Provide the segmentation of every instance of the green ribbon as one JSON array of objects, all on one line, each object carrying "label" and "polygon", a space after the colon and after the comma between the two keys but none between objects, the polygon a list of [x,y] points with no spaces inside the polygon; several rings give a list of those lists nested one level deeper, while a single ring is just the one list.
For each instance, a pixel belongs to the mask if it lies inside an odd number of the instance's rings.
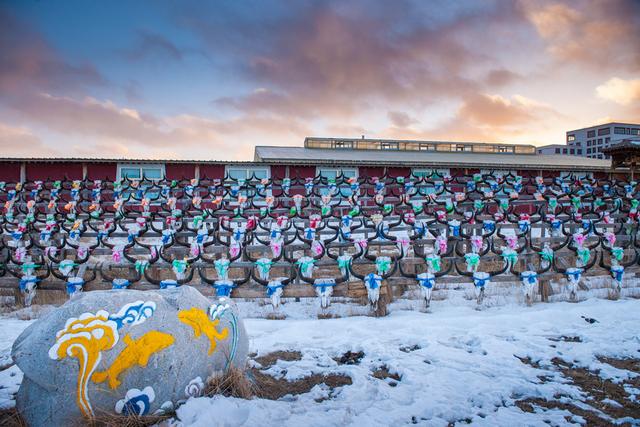
[{"label": "green ribbon", "polygon": [[437,256],[427,256],[425,259],[426,261],[434,272],[438,272],[441,271],[441,257]]},{"label": "green ribbon", "polygon": [[33,263],[29,262],[31,263],[23,263],[21,267],[24,274],[26,274],[28,270],[33,269],[40,267],[40,265]]},{"label": "green ribbon", "polygon": [[193,227],[195,228],[199,228],[203,220],[204,219],[202,215],[198,215],[193,217]]},{"label": "green ribbon", "polygon": [[338,266],[341,270],[344,269],[348,269],[351,263],[352,259],[350,258],[345,258],[339,257],[337,260]]},{"label": "green ribbon", "polygon": [[391,259],[388,257],[377,257],[376,262],[376,267],[378,271],[380,274],[384,274],[390,270],[391,268]]},{"label": "green ribbon", "polygon": [[474,209],[477,210],[482,210],[484,207],[484,203],[480,200],[475,200],[474,203]]},{"label": "green ribbon", "polygon": [[449,199],[448,198],[445,202],[445,208],[447,212],[448,213],[452,213],[454,209],[454,205],[452,201]]},{"label": "green ribbon", "polygon": [[186,269],[187,263],[185,260],[175,260],[172,262],[172,266],[175,272],[178,274],[184,273]]},{"label": "green ribbon", "polygon": [[590,258],[590,249],[585,247],[581,247],[583,248],[578,248],[577,253],[582,262],[583,266],[587,264]]},{"label": "green ribbon", "polygon": [[516,251],[510,250],[507,250],[503,251],[502,256],[504,260],[511,263],[511,264],[515,264],[517,262],[518,258],[518,254]]},{"label": "green ribbon", "polygon": [[634,209],[637,209],[640,203],[638,200],[634,199],[632,199],[630,203],[631,203],[631,207]]},{"label": "green ribbon", "polygon": [[272,265],[272,261],[264,259],[264,260],[261,259],[256,261],[256,266],[262,275],[266,275],[268,274],[270,270]]},{"label": "green ribbon", "polygon": [[623,259],[624,255],[624,249],[621,247],[615,247],[611,249],[611,253],[614,258],[619,262]]},{"label": "green ribbon", "polygon": [[553,262],[554,257],[554,253],[552,249],[548,247],[546,247],[541,251],[540,250],[539,254],[542,258],[544,260],[550,263]]},{"label": "green ribbon", "polygon": [[298,264],[303,272],[303,273],[307,273],[313,266],[314,265],[316,260],[312,258],[308,257],[303,257],[305,258],[301,258],[296,262],[297,266]]},{"label": "green ribbon", "polygon": [[144,274],[145,271],[149,265],[149,262],[146,260],[137,260],[135,263],[134,268],[140,275]]},{"label": "green ribbon", "polygon": [[393,211],[393,205],[391,204],[385,204],[383,207],[383,211],[387,214]]},{"label": "green ribbon", "polygon": [[321,215],[324,216],[329,215],[330,211],[331,213],[331,208],[328,206],[322,206],[321,209]]},{"label": "green ribbon", "polygon": [[478,265],[479,263],[480,257],[478,254],[474,253],[466,253],[464,257],[466,263],[468,267],[474,267]]},{"label": "green ribbon", "polygon": [[214,266],[217,272],[220,277],[226,277],[230,262],[228,259],[219,259],[214,262]]},{"label": "green ribbon", "polygon": [[572,197],[571,202],[574,208],[579,210],[582,205],[581,199],[578,197]]},{"label": "green ribbon", "polygon": [[554,209],[558,206],[557,205],[558,202],[556,198],[550,198],[548,201],[548,206],[553,209]]},{"label": "green ribbon", "polygon": [[289,211],[289,214],[293,216],[294,215],[297,213],[297,208],[294,206],[292,206]]},{"label": "green ribbon", "polygon": [[351,216],[357,216],[360,212],[360,208],[357,206],[355,206],[348,214]]}]

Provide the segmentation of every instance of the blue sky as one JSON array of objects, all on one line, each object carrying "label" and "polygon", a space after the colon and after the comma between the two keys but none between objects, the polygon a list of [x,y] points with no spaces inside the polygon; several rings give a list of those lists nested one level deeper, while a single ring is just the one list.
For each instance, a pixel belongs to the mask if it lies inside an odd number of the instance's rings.
[{"label": "blue sky", "polygon": [[306,135],[484,141],[543,144],[564,142],[564,131],[608,120],[640,121],[640,3],[620,0],[550,1],[361,1],[335,1],[175,2],[147,1],[122,2],[114,1],[4,1],[0,6],[0,146],[7,155],[231,159],[250,159],[255,144],[300,145]]}]

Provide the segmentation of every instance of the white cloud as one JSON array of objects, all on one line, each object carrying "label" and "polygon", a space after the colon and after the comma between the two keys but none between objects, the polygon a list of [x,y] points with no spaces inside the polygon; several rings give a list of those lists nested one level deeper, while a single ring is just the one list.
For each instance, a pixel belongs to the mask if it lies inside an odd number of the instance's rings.
[{"label": "white cloud", "polygon": [[625,80],[617,77],[613,77],[606,82],[596,88],[596,93],[599,98],[614,102],[623,105],[629,105],[637,101],[640,101],[640,79],[633,79]]}]

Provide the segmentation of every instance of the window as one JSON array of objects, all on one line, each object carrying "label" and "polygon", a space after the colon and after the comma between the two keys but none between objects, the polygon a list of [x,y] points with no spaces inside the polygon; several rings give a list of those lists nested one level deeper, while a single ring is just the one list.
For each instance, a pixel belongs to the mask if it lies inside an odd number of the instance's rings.
[{"label": "window", "polygon": [[610,128],[600,128],[602,129],[598,129],[598,136],[609,135],[610,133]]},{"label": "window", "polygon": [[615,127],[614,130],[614,134],[625,134],[625,128],[623,127]]},{"label": "window", "polygon": [[436,149],[436,148],[435,144],[425,143],[420,143],[419,146],[419,150],[422,151],[435,151]]},{"label": "window", "polygon": [[575,141],[576,138],[574,134],[570,134],[568,135],[567,136],[567,142],[570,142]]},{"label": "window", "polygon": [[142,179],[155,180],[160,180],[164,178],[165,174],[165,170],[164,165],[158,164],[128,164],[118,164],[117,171],[117,175],[118,179],[122,179],[127,178],[131,180],[138,180]]},{"label": "window", "polygon": [[380,149],[383,150],[398,150],[399,148],[399,143],[397,142],[382,142],[380,145]]},{"label": "window", "polygon": [[565,148],[562,149],[562,154],[567,154],[567,149]]},{"label": "window", "polygon": [[472,147],[470,145],[460,144],[456,144],[455,147],[455,151],[471,151]]},{"label": "window", "polygon": [[349,141],[335,141],[334,144],[334,148],[341,149],[352,149],[353,147],[353,142]]},{"label": "window", "polygon": [[517,170],[507,170],[481,169],[479,174],[486,175],[491,174],[495,177],[497,178],[499,177],[503,177],[509,174],[513,176],[517,176],[518,175]]},{"label": "window", "polygon": [[340,174],[347,178],[354,177],[358,177],[357,169],[332,168],[318,168],[319,175],[325,178],[332,179],[336,179]]},{"label": "window", "polygon": [[575,154],[575,151],[572,147],[570,150],[570,154]]},{"label": "window", "polygon": [[236,166],[228,166],[226,169],[227,175],[231,178],[237,180],[247,180],[251,179],[254,175],[258,179],[262,179],[269,178],[269,169],[264,167],[258,167],[250,166],[246,167]]},{"label": "window", "polygon": [[596,131],[594,130],[592,130],[587,132],[587,138],[592,138],[596,136]]},{"label": "window", "polygon": [[555,148],[555,154],[560,154],[561,150],[560,152],[560,148]]},{"label": "window", "polygon": [[603,139],[602,138],[598,138],[598,145],[601,146],[603,142]]},{"label": "window", "polygon": [[605,140],[605,144],[609,144],[610,142],[610,137],[606,137]]},{"label": "window", "polygon": [[497,152],[502,153],[510,153],[514,151],[514,147],[502,146],[497,146]]},{"label": "window", "polygon": [[640,129],[636,128],[632,128],[631,131],[631,135],[636,135],[636,136],[640,135]]},{"label": "window", "polygon": [[441,176],[449,175],[450,173],[450,169],[414,169],[413,168],[412,173],[415,177],[429,177],[435,173],[436,173]]}]

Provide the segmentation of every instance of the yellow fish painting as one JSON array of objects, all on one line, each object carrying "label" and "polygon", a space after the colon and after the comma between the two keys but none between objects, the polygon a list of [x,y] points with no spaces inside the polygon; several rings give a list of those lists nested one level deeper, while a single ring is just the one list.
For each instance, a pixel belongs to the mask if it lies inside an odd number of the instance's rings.
[{"label": "yellow fish painting", "polygon": [[200,308],[192,307],[191,309],[179,311],[178,316],[179,320],[189,326],[193,329],[195,338],[199,338],[202,333],[209,339],[210,345],[208,352],[209,356],[215,351],[217,344],[217,340],[223,340],[227,338],[229,332],[228,327],[219,332],[216,328],[220,321],[220,319],[218,319],[211,321],[206,312]]},{"label": "yellow fish painting", "polygon": [[173,344],[175,340],[173,336],[169,334],[157,331],[150,331],[134,341],[129,334],[125,335],[123,339],[125,346],[107,370],[99,372],[95,372],[92,377],[93,382],[100,383],[108,379],[108,384],[111,389],[116,389],[120,384],[119,376],[124,372],[134,366],[146,367],[150,357],[153,354],[167,348]]}]

